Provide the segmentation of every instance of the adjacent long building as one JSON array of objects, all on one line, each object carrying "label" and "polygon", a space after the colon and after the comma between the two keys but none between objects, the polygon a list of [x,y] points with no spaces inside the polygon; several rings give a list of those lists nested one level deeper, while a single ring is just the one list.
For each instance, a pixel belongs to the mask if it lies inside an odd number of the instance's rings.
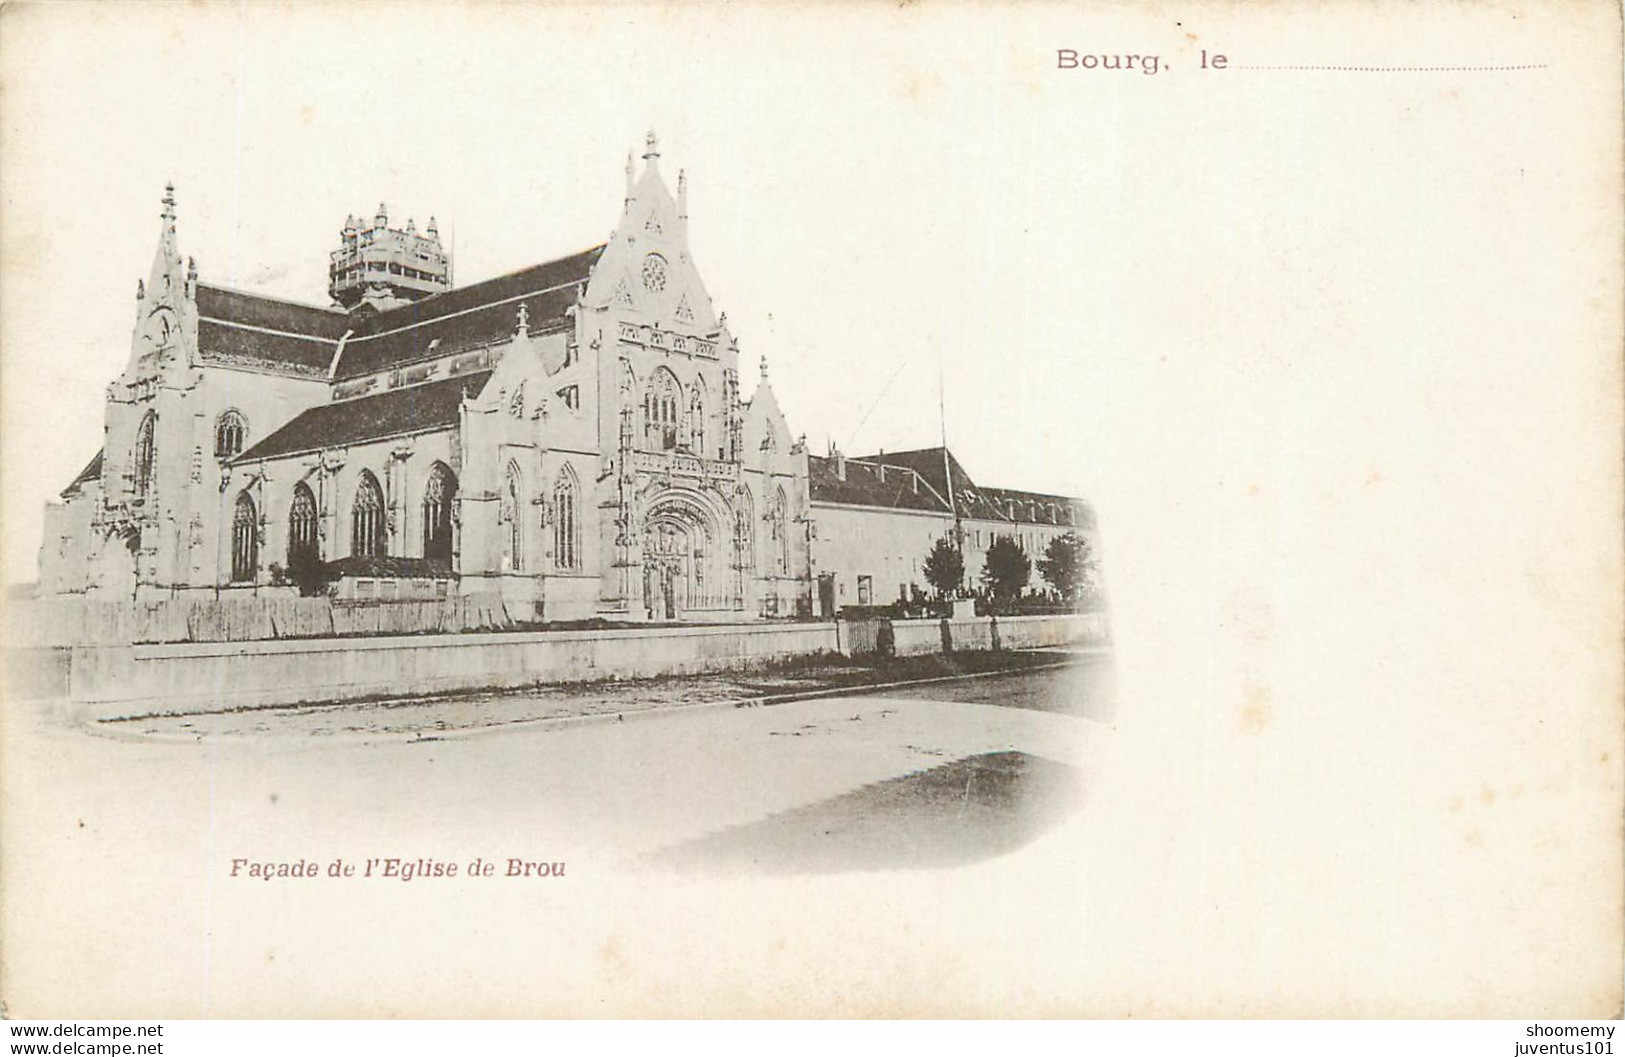
[{"label": "adjacent long building", "polygon": [[608,242],[488,281],[457,288],[435,224],[392,226],[386,210],[346,221],[328,264],[330,305],[306,305],[206,283],[179,251],[174,189],[164,194],[158,250],[138,293],[128,364],[106,391],[103,447],[47,510],[39,591],[114,599],[329,591],[344,599],[388,601],[477,594],[517,619],[733,620],[831,613],[843,604],[890,601],[922,579],[918,567],[936,537],[958,531],[971,577],[995,532],[1015,535],[1035,554],[1059,531],[1094,532],[1088,508],[1077,499],[978,487],[942,448],[865,458],[813,458],[789,430],[763,366],[748,398],[741,389],[739,344],[714,306],[689,251],[686,178],[669,192],[651,133],[640,174],[628,158],[621,218]]}]

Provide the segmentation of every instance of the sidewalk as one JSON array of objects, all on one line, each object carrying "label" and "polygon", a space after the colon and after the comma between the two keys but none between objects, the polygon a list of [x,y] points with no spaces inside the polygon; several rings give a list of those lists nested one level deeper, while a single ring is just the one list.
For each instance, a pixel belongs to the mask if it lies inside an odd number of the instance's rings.
[{"label": "sidewalk", "polygon": [[754,707],[783,701],[1068,665],[1106,650],[982,652],[890,659],[874,663],[824,658],[751,671],[619,681],[461,695],[254,709],[102,721],[92,725],[93,732],[115,737],[163,740],[194,740],[209,737],[369,739],[380,738],[438,739],[512,727],[623,721],[665,714],[678,709]]}]

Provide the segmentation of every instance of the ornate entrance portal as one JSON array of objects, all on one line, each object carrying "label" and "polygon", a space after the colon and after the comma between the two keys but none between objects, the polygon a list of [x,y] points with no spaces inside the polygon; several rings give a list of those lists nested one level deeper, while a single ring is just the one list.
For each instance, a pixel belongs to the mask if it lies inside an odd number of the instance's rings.
[{"label": "ornate entrance portal", "polygon": [[681,620],[689,613],[737,608],[738,601],[730,585],[728,556],[718,529],[719,518],[700,497],[678,492],[659,497],[649,507],[642,534],[643,580],[643,607],[649,620]]}]

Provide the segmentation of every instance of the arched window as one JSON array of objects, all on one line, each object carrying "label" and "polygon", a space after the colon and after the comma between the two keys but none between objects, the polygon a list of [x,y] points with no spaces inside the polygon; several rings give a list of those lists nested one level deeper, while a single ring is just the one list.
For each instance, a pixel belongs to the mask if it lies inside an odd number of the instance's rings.
[{"label": "arched window", "polygon": [[677,446],[679,411],[681,400],[681,388],[674,375],[668,370],[662,368],[655,371],[644,393],[645,447],[651,450],[671,450]]},{"label": "arched window", "polygon": [[511,461],[507,466],[506,477],[499,508],[499,520],[505,523],[507,530],[505,552],[506,568],[513,571],[522,571],[524,567],[523,528],[522,505],[524,493],[521,474],[517,465]]},{"label": "arched window", "polygon": [[771,528],[776,575],[788,575],[790,546],[788,529],[787,506],[785,494],[782,487],[776,490],[771,509]]},{"label": "arched window", "polygon": [[456,478],[443,463],[436,462],[430,471],[422,502],[423,552],[424,558],[449,564],[453,558],[452,512],[457,492]]},{"label": "arched window", "polygon": [[256,507],[250,495],[245,490],[236,500],[232,523],[232,555],[231,582],[253,582],[256,576],[258,561],[258,521]]},{"label": "arched window", "polygon": [[554,484],[554,562],[557,567],[563,569],[576,569],[580,566],[578,511],[578,493],[576,480],[567,466],[561,470]]},{"label": "arched window", "polygon": [[754,507],[750,492],[740,485],[735,497],[735,536],[740,571],[747,574],[755,569],[755,556],[753,523],[754,515]]},{"label": "arched window", "polygon": [[217,419],[215,435],[215,453],[217,458],[232,458],[242,451],[247,433],[246,421],[240,413],[233,409],[225,412]]},{"label": "arched window", "polygon": [[689,404],[689,443],[692,452],[703,457],[707,455],[706,438],[706,404],[702,385],[696,382],[692,391]]},{"label": "arched window", "polygon": [[351,541],[351,557],[379,557],[387,555],[385,507],[382,491],[376,478],[368,471],[363,471],[358,482],[352,508]]},{"label": "arched window", "polygon": [[314,494],[306,483],[300,482],[295,487],[289,515],[288,546],[288,564],[291,569],[308,569],[320,560],[318,536],[318,514]]},{"label": "arched window", "polygon": [[155,441],[154,437],[156,417],[155,413],[149,412],[143,420],[138,430],[134,453],[134,479],[136,494],[144,497],[152,490],[155,474]]}]

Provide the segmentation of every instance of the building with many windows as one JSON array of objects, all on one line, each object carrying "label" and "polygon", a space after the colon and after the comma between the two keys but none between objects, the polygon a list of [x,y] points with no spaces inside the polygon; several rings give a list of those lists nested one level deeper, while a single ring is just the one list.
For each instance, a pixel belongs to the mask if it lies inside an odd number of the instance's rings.
[{"label": "building with many windows", "polygon": [[886,602],[919,578],[917,568],[935,535],[958,531],[972,556],[985,532],[1043,534],[1088,521],[1077,500],[977,488],[941,449],[862,459],[809,459],[804,441],[792,439],[763,366],[748,399],[742,391],[738,347],[689,254],[685,176],[669,192],[651,133],[640,174],[628,158],[621,218],[608,242],[491,280],[457,288],[436,225],[393,227],[383,205],[371,219],[348,218],[328,263],[330,306],[305,305],[206,283],[179,251],[173,188],[164,195],[159,243],[148,277],[137,286],[136,324],[126,369],[106,389],[103,447],[47,511],[39,591],[113,599],[311,593],[384,601],[477,595],[514,619],[726,620],[820,613],[867,597]]},{"label": "building with many windows", "polygon": [[917,590],[929,590],[922,567],[937,538],[957,539],[963,556],[966,586],[978,584],[988,549],[1001,536],[1013,538],[1034,561],[1043,555],[1052,540],[1068,532],[1096,541],[1094,514],[1084,501],[1063,496],[978,486],[949,450],[940,447],[851,458],[833,448],[827,457],[809,457],[809,496],[815,531],[811,552],[821,610],[829,613],[847,605],[883,605],[911,599]]}]

